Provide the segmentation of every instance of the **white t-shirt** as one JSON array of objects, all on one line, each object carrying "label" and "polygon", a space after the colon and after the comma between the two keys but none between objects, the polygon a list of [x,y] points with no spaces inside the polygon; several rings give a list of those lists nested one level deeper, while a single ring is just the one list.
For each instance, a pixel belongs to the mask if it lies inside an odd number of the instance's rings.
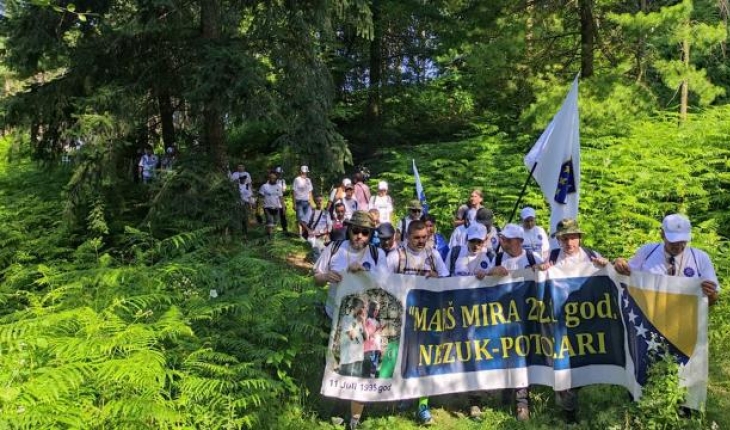
[{"label": "white t-shirt", "polygon": [[[523,250],[517,257],[512,257],[506,252],[502,252],[502,258],[500,266],[505,268],[506,270],[511,271],[523,269],[530,267],[530,262],[527,256],[527,251]],[[535,259],[535,264],[540,264],[544,261],[538,254],[533,252],[532,254]],[[491,258],[489,269],[496,266],[497,255],[492,260]]]},{"label": "white t-shirt", "polygon": [[268,182],[262,185],[259,190],[259,195],[263,196],[263,204],[264,208],[274,209],[278,209],[282,208],[281,201],[280,197],[283,197],[283,191],[279,185],[280,184],[271,184]]},{"label": "white t-shirt", "polygon": [[313,190],[313,187],[310,178],[307,177],[297,176],[294,180],[292,184],[292,188],[295,200],[304,200],[308,201],[310,194]]},{"label": "white t-shirt", "polygon": [[249,173],[244,171],[244,172],[235,171],[229,175],[230,180],[235,182],[239,182],[240,185],[240,178],[244,177],[244,181],[243,184],[247,186],[250,190],[251,183],[252,183],[250,174]]},{"label": "white t-shirt", "polygon": [[[367,271],[383,274],[387,272],[387,266],[386,257],[382,249],[377,248],[378,253],[377,264],[373,258],[369,246],[366,245],[362,250],[353,250],[350,246],[349,239],[341,242],[331,242],[324,250],[315,264],[314,269],[315,273],[326,273],[329,271],[334,271],[344,274],[350,264],[357,263],[361,264]],[[328,316],[332,319],[333,311],[335,306],[336,284],[330,284],[327,301],[325,307]],[[332,249],[336,243],[340,243],[339,247],[333,256]]]},{"label": "white t-shirt", "polygon": [[[716,275],[714,267],[709,257],[704,251],[687,246],[681,254],[675,256],[675,264],[677,268],[677,276],[690,277],[696,277],[714,282],[719,290],[720,285]],[[668,275],[669,264],[668,261],[669,256],[665,253],[663,243],[653,243],[642,246],[628,262],[629,266],[631,270],[648,272],[661,275]]]},{"label": "white t-shirt", "polygon": [[[576,254],[569,256],[561,249],[560,250],[556,262],[553,264],[557,267],[566,266],[571,266],[583,263],[591,263],[591,256],[581,247]],[[602,256],[595,252],[594,253],[596,258],[600,258]]]},{"label": "white t-shirt", "polygon": [[542,227],[536,226],[529,230],[524,230],[524,234],[523,249],[530,251],[542,256],[543,259],[548,258],[550,250],[549,238],[545,231]]},{"label": "white t-shirt", "polygon": [[379,212],[379,218],[381,223],[388,222],[392,222],[391,220],[392,214],[394,210],[391,197],[388,195],[383,196],[377,195],[370,198],[369,209],[377,209]]},{"label": "white t-shirt", "polygon": [[143,154],[138,165],[140,167],[142,167],[142,176],[145,178],[150,178],[154,176],[154,172],[156,168],[158,161],[158,157],[154,154],[149,154],[151,155]]},{"label": "white t-shirt", "polygon": [[347,199],[346,197],[340,200],[344,204],[345,210],[345,220],[349,220],[354,212],[354,211],[358,210],[358,205],[357,201],[354,197],[351,199]]},{"label": "white t-shirt", "polygon": [[287,188],[285,179],[281,178],[278,178],[276,182],[280,187],[282,191],[282,192],[286,192]]},{"label": "white t-shirt", "polygon": [[251,191],[248,186],[249,185],[241,184],[239,183],[238,185],[240,197],[242,202],[249,203],[251,198]]},{"label": "white t-shirt", "polygon": [[364,341],[365,329],[362,323],[351,315],[344,315],[341,320],[340,327],[340,355],[339,364],[341,365],[364,361]]},{"label": "white t-shirt", "polygon": [[437,272],[439,277],[449,277],[449,272],[445,264],[438,251],[432,248],[425,248],[418,252],[412,250],[406,245],[400,247],[396,250],[388,254],[387,259],[388,270],[394,273],[400,273],[408,275],[424,275],[432,270]]},{"label": "white t-shirt", "polygon": [[[465,247],[467,244],[467,237],[466,233],[467,229],[466,225],[461,225],[453,230],[452,234],[449,241],[449,247],[460,246]],[[488,252],[496,250],[499,243],[498,233],[495,227],[492,226],[487,235],[483,251],[488,253]]]},{"label": "white t-shirt", "polygon": [[328,211],[323,209],[321,210],[313,209],[309,218],[304,220],[307,224],[309,228],[313,230],[315,235],[320,235],[326,233],[330,231],[332,227],[332,220]]},{"label": "white t-shirt", "polygon": [[453,276],[474,276],[477,270],[487,270],[490,265],[490,260],[488,254],[485,252],[470,253],[467,246],[459,246],[457,249],[459,253],[454,264],[454,268],[451,267],[451,261],[453,260],[452,253],[456,248],[450,248],[449,252],[446,258],[446,264],[450,274],[453,273]]}]

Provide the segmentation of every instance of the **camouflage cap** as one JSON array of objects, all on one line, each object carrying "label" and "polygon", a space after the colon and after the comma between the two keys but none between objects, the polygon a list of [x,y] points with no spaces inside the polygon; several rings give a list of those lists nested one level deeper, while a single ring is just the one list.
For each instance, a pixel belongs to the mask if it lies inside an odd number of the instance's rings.
[{"label": "camouflage cap", "polygon": [[418,199],[414,199],[409,202],[408,209],[413,209],[422,210],[423,208],[422,204]]},{"label": "camouflage cap", "polygon": [[560,221],[557,225],[555,235],[558,238],[564,235],[571,234],[583,234],[584,232],[580,229],[576,219],[566,218]]},{"label": "camouflage cap", "polygon": [[354,226],[363,228],[374,229],[375,226],[369,215],[367,211],[359,210],[355,210],[350,219],[344,223]]}]

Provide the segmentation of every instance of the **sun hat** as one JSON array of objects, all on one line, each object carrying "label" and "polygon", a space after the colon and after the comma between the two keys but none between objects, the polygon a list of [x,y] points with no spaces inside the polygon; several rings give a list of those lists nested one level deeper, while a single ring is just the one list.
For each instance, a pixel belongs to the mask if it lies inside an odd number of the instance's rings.
[{"label": "sun hat", "polygon": [[422,204],[418,199],[414,199],[409,201],[408,209],[417,210],[422,210],[423,208]]},{"label": "sun hat", "polygon": [[349,220],[344,223],[352,226],[371,229],[376,228],[370,217],[367,211],[359,210],[355,210]]},{"label": "sun hat", "polygon": [[569,218],[565,218],[558,222],[556,229],[555,236],[559,238],[564,235],[571,234],[583,234],[584,232],[580,229],[578,224],[576,220]]},{"label": "sun hat", "polygon": [[378,184],[378,190],[388,190],[388,183],[385,181],[380,181]]}]

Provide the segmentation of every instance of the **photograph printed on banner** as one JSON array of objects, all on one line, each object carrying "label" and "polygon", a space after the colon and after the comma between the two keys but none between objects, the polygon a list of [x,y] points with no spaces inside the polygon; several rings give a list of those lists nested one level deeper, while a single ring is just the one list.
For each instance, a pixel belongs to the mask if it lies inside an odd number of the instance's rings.
[{"label": "photograph printed on banner", "polygon": [[334,356],[335,370],[339,375],[383,379],[392,377],[397,359],[402,322],[403,306],[394,296],[381,289],[368,289],[364,293],[345,296],[340,305],[335,334],[331,352]]}]

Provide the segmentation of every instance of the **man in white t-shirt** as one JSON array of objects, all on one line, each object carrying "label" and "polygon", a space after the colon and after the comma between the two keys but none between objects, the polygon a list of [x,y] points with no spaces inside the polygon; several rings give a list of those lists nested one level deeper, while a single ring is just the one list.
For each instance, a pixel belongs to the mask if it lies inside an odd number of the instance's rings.
[{"label": "man in white t-shirt", "polygon": [[[274,170],[277,177],[276,184],[280,187],[283,194],[285,194],[287,190],[287,186],[286,181],[283,176],[284,172],[282,166],[277,166]],[[288,224],[286,214],[286,207],[285,200],[282,199],[282,204],[280,209],[279,207],[279,220],[281,224],[282,230],[284,233],[288,233]]]},{"label": "man in white t-shirt", "polygon": [[259,194],[261,197],[261,203],[263,207],[266,219],[266,230],[267,236],[271,239],[279,217],[281,210],[284,206],[283,191],[277,181],[277,174],[274,172],[269,172],[268,181],[261,186],[259,190]]},{"label": "man in white t-shirt", "polygon": [[301,228],[305,233],[306,239],[312,246],[316,260],[324,248],[324,244],[328,242],[329,234],[332,228],[332,220],[328,211],[322,207],[323,199],[320,195],[314,197],[315,207],[309,211],[309,218],[300,221]]},{"label": "man in white t-shirt", "polygon": [[664,218],[661,229],[662,242],[646,244],[639,249],[631,259],[627,261],[623,258],[617,258],[614,264],[617,272],[628,276],[634,270],[669,276],[693,277],[702,278],[701,286],[703,294],[707,296],[710,305],[714,305],[718,298],[720,287],[713,265],[709,257],[704,251],[688,246],[688,243],[691,239],[691,224],[687,218],[679,214],[672,214]]},{"label": "man in white t-shirt", "polygon": [[522,225],[524,232],[524,240],[522,245],[525,250],[531,251],[539,255],[544,259],[547,259],[549,254],[550,249],[549,238],[545,231],[542,227],[536,225],[536,213],[534,209],[530,207],[524,207],[521,212]]},{"label": "man in white t-shirt", "polygon": [[[523,249],[524,232],[522,228],[515,224],[507,224],[499,234],[500,246],[502,251],[496,253],[494,257],[490,262],[490,266],[487,272],[487,276],[496,276],[501,277],[506,276],[513,271],[528,268],[537,269],[543,261],[539,255],[533,252]],[[529,392],[528,387],[522,387],[512,390],[506,391],[516,404],[516,415],[518,420],[523,421],[529,419]]]},{"label": "man in white t-shirt", "polygon": [[454,219],[453,225],[456,227],[463,225],[467,228],[470,223],[475,221],[477,211],[482,207],[483,199],[483,194],[482,190],[477,188],[471,191],[468,202],[460,206],[457,210]]},{"label": "man in white t-shirt", "polygon": [[308,166],[304,165],[300,167],[300,175],[293,180],[292,185],[292,197],[298,223],[308,218],[309,212],[311,210],[310,201],[313,201],[313,188],[311,180],[308,176],[309,170]]},{"label": "man in white t-shirt", "polygon": [[[486,227],[478,223],[474,223],[467,228],[466,239],[466,246],[458,245],[450,250],[445,260],[450,276],[475,276],[479,279],[483,279],[486,274],[489,267],[491,258],[483,249],[487,235],[487,231]],[[476,409],[472,414],[476,419]]]},{"label": "man in white t-shirt", "polygon": [[411,222],[418,220],[420,220],[423,211],[423,207],[421,202],[417,199],[414,199],[409,202],[408,209],[408,214],[403,218],[399,221],[397,228],[398,235],[401,244],[406,244],[408,240],[408,233],[407,235],[408,228]]},{"label": "man in white t-shirt", "polygon": [[[483,252],[492,253],[496,250],[499,243],[498,231],[493,224],[493,212],[487,208],[482,207],[477,210],[474,221],[485,226],[487,230],[487,238],[486,236]],[[466,246],[466,240],[467,224],[462,224],[462,225],[454,229],[449,240],[449,247],[460,246]]]},{"label": "man in white t-shirt", "polygon": [[152,147],[148,145],[145,147],[145,151],[140,160],[138,164],[139,173],[144,183],[149,183],[154,180],[158,162],[158,157],[154,153]]},{"label": "man in white t-shirt", "polygon": [[[252,182],[250,174],[246,170],[246,166],[242,163],[237,165],[237,170],[229,174],[229,179],[233,182],[243,183],[245,185],[250,189]],[[243,178],[243,181],[240,179]]]},{"label": "man in white t-shirt", "polygon": [[[560,247],[556,249],[551,250],[548,261],[540,265],[540,270],[545,270],[552,266],[561,267],[569,267],[581,264],[593,264],[598,267],[604,267],[608,264],[608,260],[596,252],[588,248],[584,248],[581,244],[583,233],[576,220],[569,218],[564,218],[557,224],[555,235]],[[577,423],[578,391],[577,387],[566,390],[556,392],[556,400],[562,409],[568,424]]]},{"label": "man in white t-shirt", "polygon": [[[386,258],[383,250],[370,244],[370,238],[373,233],[374,226],[366,211],[355,211],[348,222],[347,240],[331,242],[324,250],[314,266],[314,275],[315,283],[319,285],[329,284],[328,298],[325,306],[325,310],[329,318],[332,319],[335,306],[336,289],[344,272],[357,273],[366,271],[373,273],[383,274],[387,273]],[[352,401],[350,405],[351,411],[351,429],[356,427],[364,408],[364,404]]]},{"label": "man in white t-shirt", "polygon": [[380,218],[380,222],[385,222],[392,223],[392,216],[394,209],[392,198],[388,193],[388,185],[386,181],[380,181],[378,184],[378,191],[377,195],[371,197],[369,204],[369,208],[378,210]]},{"label": "man in white t-shirt", "polygon": [[344,205],[345,209],[345,219],[350,219],[355,211],[359,209],[366,210],[365,208],[360,208],[358,203],[354,196],[354,188],[352,184],[350,184],[345,186],[345,197],[339,201]]},{"label": "man in white t-shirt", "polygon": [[[427,246],[429,235],[426,223],[418,219],[411,219],[406,228],[406,242],[396,250],[387,255],[388,270],[399,274],[430,277],[448,277],[449,273],[442,258],[437,250]],[[430,410],[427,397],[421,397],[418,402],[417,418],[424,425],[433,425],[433,419]],[[413,208],[417,202],[420,207],[420,202],[416,200],[410,203]],[[420,216],[420,209],[417,214]]]}]

